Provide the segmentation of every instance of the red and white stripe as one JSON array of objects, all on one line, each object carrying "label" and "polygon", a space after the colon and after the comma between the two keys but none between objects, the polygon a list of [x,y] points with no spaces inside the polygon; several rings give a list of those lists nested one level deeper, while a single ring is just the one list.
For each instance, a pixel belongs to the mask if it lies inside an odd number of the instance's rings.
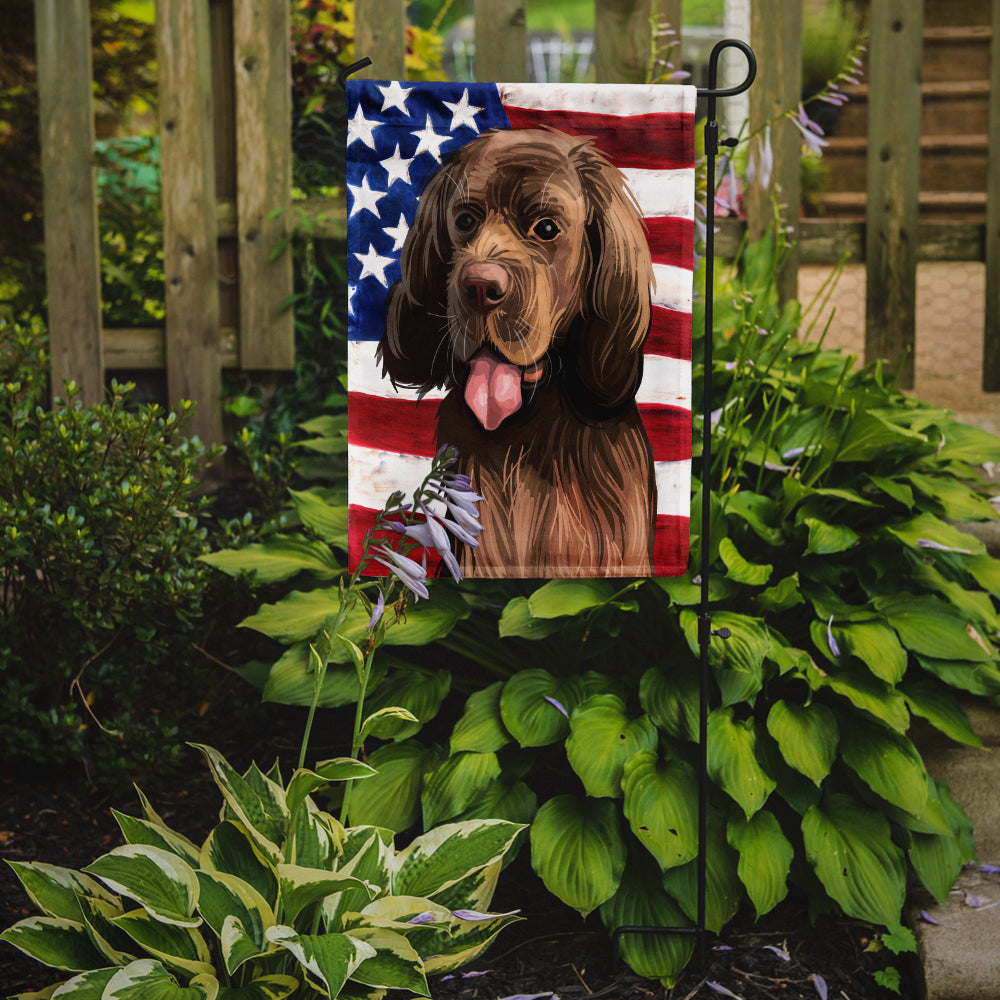
[{"label": "red and white stripe", "polygon": [[[691,328],[694,215],[694,121],[696,90],[692,87],[499,84],[499,92],[512,128],[548,127],[593,138],[597,147],[623,172],[645,220],[654,269],[652,328],[645,347],[644,377],[636,399],[654,456],[657,500],[654,574],[663,576],[683,574],[687,564],[691,477]],[[364,533],[393,489],[412,493],[422,482],[434,453],[437,410],[444,393],[430,393],[418,400],[415,390],[396,390],[380,375],[372,342],[349,341],[349,483],[351,564],[356,565]]]}]

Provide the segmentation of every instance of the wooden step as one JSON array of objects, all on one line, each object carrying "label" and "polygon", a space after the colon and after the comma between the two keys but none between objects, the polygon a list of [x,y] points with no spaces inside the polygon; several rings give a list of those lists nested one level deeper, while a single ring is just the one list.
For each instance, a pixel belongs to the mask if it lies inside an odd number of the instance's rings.
[{"label": "wooden step", "polygon": [[[943,220],[981,223],[985,217],[986,201],[986,192],[919,192],[919,212],[922,220]],[[849,192],[830,192],[819,196],[815,199],[825,217],[863,220],[866,215],[867,197],[863,191]]]},{"label": "wooden step", "polygon": [[976,25],[967,27],[953,26],[942,26],[926,28],[923,34],[923,52],[921,66],[922,80],[927,83],[962,80],[988,80],[990,75],[990,51],[992,32],[990,25]]}]

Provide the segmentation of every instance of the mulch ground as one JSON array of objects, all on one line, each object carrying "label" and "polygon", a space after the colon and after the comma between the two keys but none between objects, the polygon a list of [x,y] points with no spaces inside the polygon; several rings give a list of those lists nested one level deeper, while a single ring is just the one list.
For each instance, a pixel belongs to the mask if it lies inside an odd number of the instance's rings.
[{"label": "mulch ground", "polygon": [[[504,872],[493,907],[502,911],[520,908],[525,920],[507,929],[479,960],[449,978],[431,977],[434,1000],[499,1000],[507,997],[572,1000],[686,1000],[734,996],[749,1000],[828,997],[832,1000],[886,1000],[893,995],[875,984],[873,973],[893,964],[903,972],[902,997],[919,995],[904,963],[883,952],[866,950],[873,940],[872,929],[858,922],[825,918],[812,927],[802,901],[788,901],[756,925],[750,914],[740,914],[719,938],[705,940],[705,969],[689,968],[672,990],[636,976],[619,960],[595,915],[585,922],[545,892],[523,855]],[[140,812],[134,794],[124,791],[111,796],[86,788],[73,776],[7,775],[0,779],[0,859],[36,860],[78,869],[122,842],[110,807],[135,815]],[[192,766],[148,793],[154,806],[167,823],[196,840],[206,835],[218,813],[219,796],[199,756],[192,751]],[[0,944],[0,996],[41,988],[61,978],[5,944]],[[8,926],[34,912],[8,866],[0,865],[0,927]],[[237,764],[242,756],[238,746],[219,745]]]}]

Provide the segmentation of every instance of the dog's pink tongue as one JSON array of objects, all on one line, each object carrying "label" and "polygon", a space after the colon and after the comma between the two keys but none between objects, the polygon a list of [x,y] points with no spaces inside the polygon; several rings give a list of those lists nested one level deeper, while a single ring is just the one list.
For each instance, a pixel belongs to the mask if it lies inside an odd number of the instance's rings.
[{"label": "dog's pink tongue", "polygon": [[521,390],[521,372],[518,367],[497,357],[489,348],[484,347],[469,359],[470,370],[465,389],[465,400],[487,431],[492,431],[505,419],[518,410],[522,403]]}]

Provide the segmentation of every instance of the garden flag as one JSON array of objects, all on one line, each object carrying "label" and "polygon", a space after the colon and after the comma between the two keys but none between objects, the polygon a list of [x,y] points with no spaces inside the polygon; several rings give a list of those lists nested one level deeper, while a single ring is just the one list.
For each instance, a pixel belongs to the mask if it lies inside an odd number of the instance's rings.
[{"label": "garden flag", "polygon": [[420,83],[348,81],[349,521],[351,567],[359,563],[364,535],[391,492],[418,488],[441,445],[458,449],[456,471],[470,478],[483,526],[476,545],[455,541],[462,570],[473,576],[570,577],[677,575],[686,572],[691,485],[691,323],[694,216],[694,88],[675,86]]}]

